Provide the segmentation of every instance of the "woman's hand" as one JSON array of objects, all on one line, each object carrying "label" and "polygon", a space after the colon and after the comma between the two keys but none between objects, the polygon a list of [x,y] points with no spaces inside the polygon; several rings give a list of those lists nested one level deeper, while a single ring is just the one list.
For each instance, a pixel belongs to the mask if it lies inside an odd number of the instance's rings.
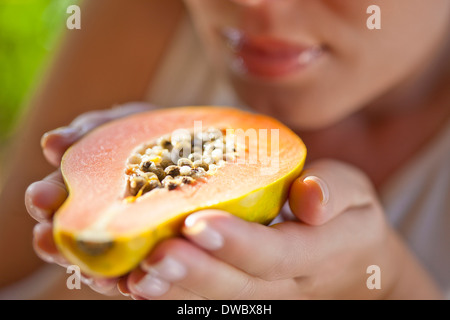
[{"label": "woman's hand", "polygon": [[[438,292],[418,265],[386,223],[383,211],[368,179],[359,170],[339,162],[331,161],[320,161],[310,165],[293,184],[289,196],[289,202],[292,213],[283,215],[286,221],[269,227],[239,219],[225,212],[212,210],[194,213],[187,218],[182,233],[183,237],[175,238],[161,242],[142,263],[140,267],[120,279],[96,279],[85,277],[84,281],[96,291],[106,294],[115,293],[118,286],[120,291],[137,299],[274,299],[383,298],[397,296],[403,297],[434,298],[439,297]],[[46,261],[66,266],[68,262],[59,254],[52,237],[52,215],[66,199],[67,194],[60,171],[58,170],[41,181],[33,183],[26,191],[26,203],[29,214],[38,221],[34,231],[34,246],[37,253]],[[78,118],[68,127],[58,129],[45,135],[42,140],[44,153],[50,163],[58,165],[65,150],[86,133],[100,124],[133,113],[142,111],[152,107],[145,104],[131,104],[118,109],[88,113]],[[381,289],[370,290],[367,285],[368,267],[376,264],[381,270]]]},{"label": "woman's hand", "polygon": [[[295,220],[283,222],[269,227],[244,221],[225,212],[213,210],[194,213],[187,218],[182,232],[185,238],[176,238],[167,240],[158,245],[141,265],[126,278],[121,279],[119,283],[122,292],[127,292],[135,298],[161,299],[346,299],[386,298],[395,293],[405,293],[396,288],[404,271],[402,266],[411,260],[386,222],[376,195],[368,179],[359,171],[348,165],[333,161],[321,161],[313,164],[294,183],[290,192],[289,201]],[[381,289],[370,290],[366,282],[371,275],[367,273],[370,265],[377,265],[380,269]],[[433,287],[422,286],[420,290],[433,294]],[[407,268],[419,269],[413,265]]]},{"label": "woman's hand", "polygon": [[[36,253],[45,261],[67,267],[69,264],[58,251],[53,240],[52,231],[52,217],[54,212],[60,207],[67,197],[67,191],[59,169],[54,172],[42,180],[34,183],[29,186],[25,195],[25,203],[28,211],[31,216],[39,222],[34,229],[34,236],[33,243]],[[49,162],[59,168],[61,159],[65,151],[74,143],[87,133],[102,124],[132,114],[149,110],[155,107],[145,103],[129,103],[124,105],[110,109],[86,113],[78,117],[68,126],[56,129],[45,134],[42,138],[41,142],[44,155]],[[97,291],[106,294],[110,294],[114,293],[116,289],[117,279],[95,279],[84,276],[83,281]]]}]

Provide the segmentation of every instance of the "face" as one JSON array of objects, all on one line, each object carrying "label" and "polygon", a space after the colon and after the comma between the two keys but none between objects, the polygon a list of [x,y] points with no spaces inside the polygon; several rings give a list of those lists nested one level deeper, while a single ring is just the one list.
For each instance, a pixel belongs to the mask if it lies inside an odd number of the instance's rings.
[{"label": "face", "polygon": [[[448,39],[450,4],[447,0],[220,0],[186,0],[187,7],[213,61],[229,78],[240,98],[253,109],[276,117],[296,130],[318,129],[333,125],[410,80],[432,60],[438,49]],[[366,12],[370,5],[378,5],[381,10],[381,30],[369,30],[366,23],[371,14]]]}]

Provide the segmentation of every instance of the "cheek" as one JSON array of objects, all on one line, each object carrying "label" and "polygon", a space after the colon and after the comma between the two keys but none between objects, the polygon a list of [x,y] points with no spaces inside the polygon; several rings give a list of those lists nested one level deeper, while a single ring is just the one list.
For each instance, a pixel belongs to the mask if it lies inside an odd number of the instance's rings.
[{"label": "cheek", "polygon": [[[389,1],[369,1],[378,4],[381,9],[381,30],[369,30],[366,26],[366,20],[370,15],[365,10],[369,2],[359,6],[353,5],[349,11],[332,11],[334,15],[330,14],[328,28],[335,25],[335,29],[318,29],[322,31],[325,39],[330,45],[330,58],[315,78],[307,83],[298,83],[297,89],[278,88],[276,95],[267,94],[265,102],[273,101],[272,107],[267,108],[283,115],[284,121],[300,129],[319,129],[334,124],[395,89],[406,86],[411,82],[420,81],[427,70],[435,59],[436,51],[440,49],[448,36],[449,24],[450,1],[434,0],[430,2],[404,0],[393,3]],[[249,101],[257,99],[248,97]]]},{"label": "cheek", "polygon": [[[341,0],[340,5],[347,4],[348,9],[335,13],[341,18],[342,26],[340,34],[334,34],[334,38],[329,38],[336,61],[340,63],[350,72],[359,77],[360,81],[368,84],[383,81],[392,85],[392,81],[401,82],[406,77],[415,73],[431,60],[448,36],[450,12],[450,0],[433,0],[429,1],[415,0],[399,0],[395,1],[383,0],[358,1],[358,5],[350,5],[355,1],[347,0]],[[376,4],[380,9],[381,30],[369,30],[365,24],[373,13],[366,13],[367,6]],[[328,4],[337,1],[329,0]]]},{"label": "cheek", "polygon": [[342,67],[340,71],[343,81],[342,86],[346,83],[353,83],[353,91],[347,91],[354,95],[361,94],[359,105],[366,105],[375,99],[395,90],[415,83],[419,84],[437,58],[438,52],[448,40],[450,9],[450,1],[442,0],[423,1],[419,0],[399,0],[394,2],[385,0],[372,2],[378,5],[381,11],[381,30],[369,30],[366,26],[366,20],[371,14],[363,14],[363,26],[357,28],[355,23],[353,29],[354,38],[359,41],[347,42],[347,46],[340,46],[339,41],[336,42],[336,63]]}]

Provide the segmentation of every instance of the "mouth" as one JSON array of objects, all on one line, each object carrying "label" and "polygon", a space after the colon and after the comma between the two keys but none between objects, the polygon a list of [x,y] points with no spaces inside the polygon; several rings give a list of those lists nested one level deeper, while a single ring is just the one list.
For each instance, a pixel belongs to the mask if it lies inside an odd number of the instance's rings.
[{"label": "mouth", "polygon": [[323,55],[324,51],[323,47],[319,45],[308,46],[267,35],[250,35],[236,29],[228,29],[222,29],[221,33],[233,53],[233,69],[241,73],[246,73],[257,77],[268,78],[280,78],[300,71],[313,63]]}]

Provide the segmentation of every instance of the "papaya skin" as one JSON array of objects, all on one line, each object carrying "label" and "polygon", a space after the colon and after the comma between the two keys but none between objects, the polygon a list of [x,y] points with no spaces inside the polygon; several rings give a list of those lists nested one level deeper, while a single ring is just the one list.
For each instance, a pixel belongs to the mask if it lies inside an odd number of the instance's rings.
[{"label": "papaya skin", "polygon": [[[265,224],[270,223],[277,215],[287,199],[288,192],[291,184],[300,174],[303,168],[306,155],[306,149],[299,137],[298,142],[298,161],[288,172],[269,183],[237,197],[223,201],[216,199],[203,205],[198,205],[185,211],[181,210],[174,215],[170,215],[165,219],[138,231],[123,232],[116,234],[107,241],[84,241],[80,246],[80,230],[72,230],[62,223],[61,215],[70,207],[77,204],[73,196],[76,192],[71,183],[70,172],[67,172],[65,164],[66,156],[75,145],[68,150],[63,158],[61,169],[68,191],[69,195],[65,202],[55,215],[53,232],[55,241],[59,250],[70,262],[79,266],[83,272],[89,275],[99,277],[116,277],[124,275],[139,265],[139,264],[159,242],[165,239],[179,235],[182,226],[186,217],[193,212],[206,209],[217,209],[226,211],[245,220]],[[203,109],[208,113],[211,107],[184,107],[177,108],[180,112]],[[93,131],[101,130],[100,126]],[[223,109],[226,113],[228,109]]]}]

